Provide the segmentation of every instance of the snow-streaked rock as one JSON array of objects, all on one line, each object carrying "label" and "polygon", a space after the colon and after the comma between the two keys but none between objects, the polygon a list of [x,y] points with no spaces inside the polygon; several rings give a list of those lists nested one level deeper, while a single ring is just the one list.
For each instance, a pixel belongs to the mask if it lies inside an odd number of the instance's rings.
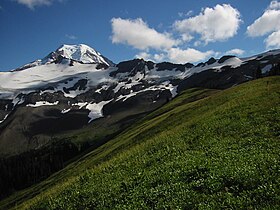
[{"label": "snow-streaked rock", "polygon": [[60,104],[59,103],[59,101],[57,101],[53,103],[52,103],[45,101],[39,101],[34,104],[28,104],[25,106],[29,107],[33,107],[48,106],[52,106]]},{"label": "snow-streaked rock", "polygon": [[[62,56],[64,58],[81,62],[85,64],[95,63],[96,64],[105,64],[109,66],[111,66],[113,63],[104,57],[98,52],[94,49],[84,44],[74,45],[65,45],[67,44],[63,45],[54,52],[54,54]],[[53,58],[52,56],[51,56],[44,58],[45,62],[51,62]]]},{"label": "snow-streaked rock", "polygon": [[[18,106],[24,106],[35,108],[42,106],[59,106],[62,114],[67,114],[69,111],[77,109],[84,109],[89,111],[89,122],[102,116],[102,110],[105,105],[110,102],[125,102],[129,99],[145,93],[167,91],[172,99],[183,89],[187,87],[200,86],[214,88],[219,87],[220,81],[224,80],[223,87],[231,86],[254,78],[254,68],[260,65],[263,75],[270,71],[272,65],[269,59],[272,56],[280,56],[280,50],[271,51],[255,56],[244,58],[239,58],[235,56],[224,56],[219,59],[210,58],[207,62],[195,65],[191,64],[174,64],[166,62],[157,64],[139,59],[122,62],[116,65],[92,48],[83,44],[78,45],[63,45],[53,52],[44,58],[33,62],[22,67],[14,71],[6,72],[0,72],[0,100],[10,100],[14,110]],[[221,71],[226,76],[218,82],[212,81]],[[3,110],[2,118],[10,110]],[[154,97],[152,103],[156,102]],[[236,74],[234,77],[232,71]]]}]

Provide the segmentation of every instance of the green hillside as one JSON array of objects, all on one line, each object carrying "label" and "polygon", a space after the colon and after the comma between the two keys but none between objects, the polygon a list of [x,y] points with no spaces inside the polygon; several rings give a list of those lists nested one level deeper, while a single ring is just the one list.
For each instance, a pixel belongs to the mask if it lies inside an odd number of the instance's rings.
[{"label": "green hillside", "polygon": [[12,206],[16,209],[280,209],[280,77],[270,77],[246,83],[223,91],[196,89],[191,89],[186,91],[172,101],[135,124],[104,145],[93,151],[43,182],[25,190],[17,193],[0,202],[0,209],[6,209]]}]

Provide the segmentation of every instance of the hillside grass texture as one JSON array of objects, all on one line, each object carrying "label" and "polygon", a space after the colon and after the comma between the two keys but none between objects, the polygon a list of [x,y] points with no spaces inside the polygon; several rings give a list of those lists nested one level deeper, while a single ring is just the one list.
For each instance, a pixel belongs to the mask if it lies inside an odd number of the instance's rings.
[{"label": "hillside grass texture", "polygon": [[268,77],[243,84],[223,91],[196,89],[189,89],[164,106],[139,121],[104,145],[91,152],[41,183],[19,192],[0,202],[0,209],[12,208],[17,209],[280,209],[280,77]]}]

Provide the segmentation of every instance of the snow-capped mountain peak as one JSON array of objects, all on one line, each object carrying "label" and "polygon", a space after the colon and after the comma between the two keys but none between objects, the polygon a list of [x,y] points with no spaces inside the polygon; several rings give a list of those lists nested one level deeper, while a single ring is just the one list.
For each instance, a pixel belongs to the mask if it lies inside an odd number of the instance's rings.
[{"label": "snow-capped mountain peak", "polygon": [[105,64],[109,66],[113,66],[113,62],[103,56],[98,52],[94,49],[84,44],[74,45],[68,45],[64,44],[55,51],[50,54],[42,60],[43,64],[55,61],[60,58],[61,59],[67,59],[77,61],[81,63],[88,64],[92,63],[101,64]]},{"label": "snow-capped mountain peak", "polygon": [[72,65],[73,63],[74,62],[82,64],[101,64],[101,66],[103,66],[112,67],[116,65],[110,60],[94,49],[84,44],[72,45],[63,44],[59,48],[52,52],[42,59],[39,59],[11,71],[19,71],[27,69],[34,67],[39,66],[50,64],[67,64]]}]

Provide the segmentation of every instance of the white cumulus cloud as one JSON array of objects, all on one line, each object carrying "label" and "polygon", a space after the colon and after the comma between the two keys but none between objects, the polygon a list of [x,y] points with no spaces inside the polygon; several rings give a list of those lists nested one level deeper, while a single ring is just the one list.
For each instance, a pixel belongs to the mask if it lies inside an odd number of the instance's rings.
[{"label": "white cumulus cloud", "polygon": [[157,49],[167,49],[172,47],[178,45],[179,42],[171,37],[171,35],[167,33],[159,33],[154,29],[149,27],[147,23],[146,23],[140,18],[132,20],[132,19],[113,18],[111,21],[112,27],[112,43],[120,43],[127,44],[135,48],[142,50],[146,50],[150,48]]},{"label": "white cumulus cloud", "polygon": [[266,40],[265,38],[266,47],[269,48],[280,48],[280,30],[275,32],[273,32]]},{"label": "white cumulus cloud", "polygon": [[223,41],[236,35],[239,28],[240,23],[242,22],[241,20],[239,11],[228,4],[221,4],[223,5],[218,4],[213,8],[208,8],[203,9],[199,15],[182,20],[176,21],[174,24],[174,28],[184,36],[190,36],[190,34],[195,33],[199,34],[203,42],[207,44],[209,42]]},{"label": "white cumulus cloud", "polygon": [[236,48],[237,49],[232,49],[226,52],[226,54],[233,55],[242,55],[246,52],[244,50]]},{"label": "white cumulus cloud", "polygon": [[138,58],[142,59],[141,58],[145,60],[149,60],[155,62],[161,62],[167,59],[166,54],[162,53],[158,53],[152,54],[145,52],[141,52],[134,57]]},{"label": "white cumulus cloud", "polygon": [[152,54],[151,53],[143,52],[140,53],[135,56],[137,58],[142,58],[145,60],[150,60],[155,62],[159,62],[168,61],[174,63],[178,63],[182,64],[187,63],[196,63],[198,62],[207,60],[207,59],[212,56],[216,56],[220,53],[215,52],[211,50],[203,52],[192,48],[182,49],[178,47],[175,47],[170,49],[163,51],[165,52]]},{"label": "white cumulus cloud", "polygon": [[254,21],[254,23],[247,27],[247,34],[252,37],[262,36],[275,31],[280,30],[280,3],[273,1],[268,8],[263,14],[263,15]]},{"label": "white cumulus cloud", "polygon": [[152,55],[146,52],[141,52],[135,56],[137,58],[147,60],[152,60],[151,57],[152,59]]},{"label": "white cumulus cloud", "polygon": [[264,41],[266,45],[266,48],[280,47],[280,2],[276,1],[272,1],[268,7],[264,12],[262,16],[255,20],[253,24],[249,25],[247,28],[247,34],[252,37],[264,36],[265,35],[270,34]]},{"label": "white cumulus cloud", "polygon": [[165,60],[166,59],[166,55],[164,53],[160,53],[158,54],[154,54],[153,59],[157,62],[161,62]]},{"label": "white cumulus cloud", "polygon": [[46,6],[50,5],[55,1],[62,2],[65,0],[13,0],[11,1],[16,1],[18,3],[26,6],[31,9],[34,9],[35,7],[42,6]]},{"label": "white cumulus cloud", "polygon": [[198,50],[191,48],[184,49],[176,48],[172,48],[167,52],[168,60],[174,63],[186,63],[190,62],[191,63],[196,62],[203,61],[212,56],[215,55],[215,52],[211,50],[210,51],[202,52]]}]

